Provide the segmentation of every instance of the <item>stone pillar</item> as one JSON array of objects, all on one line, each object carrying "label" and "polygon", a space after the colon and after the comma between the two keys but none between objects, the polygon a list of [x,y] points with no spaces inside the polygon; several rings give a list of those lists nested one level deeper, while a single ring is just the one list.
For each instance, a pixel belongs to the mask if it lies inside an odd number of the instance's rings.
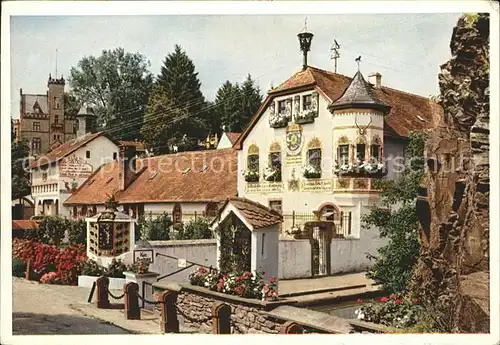
[{"label": "stone pillar", "polygon": [[[137,283],[138,287],[138,292],[140,296],[150,301],[154,300],[150,285],[143,283],[147,283],[151,284],[157,281],[157,277],[159,276],[159,273],[153,272],[148,272],[144,274],[138,274],[131,272],[124,272],[126,279],[126,284],[132,282]],[[141,306],[145,309],[154,310],[154,305],[146,302],[142,303],[141,301]]]},{"label": "stone pillar", "polygon": [[212,308],[212,316],[213,334],[231,334],[230,318],[231,312],[231,308],[228,304],[224,303],[216,303]]},{"label": "stone pillar", "polygon": [[177,300],[177,292],[167,290],[162,292],[159,296],[159,300],[161,303],[161,311],[160,324],[161,332],[166,333],[179,333],[179,324],[177,316],[177,312],[175,304]]},{"label": "stone pillar", "polygon": [[123,286],[123,291],[125,295],[124,306],[126,319],[131,320],[140,320],[141,318],[139,303],[138,292],[139,292],[139,288],[138,284],[133,282],[129,282]]},{"label": "stone pillar", "polygon": [[100,277],[96,280],[97,294],[97,308],[103,308],[105,309],[110,307],[109,297],[108,294],[109,282],[109,278],[105,277]]}]

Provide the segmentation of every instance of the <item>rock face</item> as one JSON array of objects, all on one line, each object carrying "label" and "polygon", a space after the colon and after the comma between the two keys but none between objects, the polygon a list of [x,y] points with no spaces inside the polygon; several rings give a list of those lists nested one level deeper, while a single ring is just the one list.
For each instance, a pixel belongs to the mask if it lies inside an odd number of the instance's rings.
[{"label": "rock face", "polygon": [[437,115],[437,127],[428,133],[425,149],[428,168],[417,202],[417,211],[421,226],[420,232],[421,244],[420,259],[414,277],[414,290],[429,299],[435,307],[443,327],[455,332],[489,332],[489,98],[489,14],[462,15],[454,29],[450,45],[452,58],[442,66],[439,81],[441,93],[439,98],[444,111]]}]

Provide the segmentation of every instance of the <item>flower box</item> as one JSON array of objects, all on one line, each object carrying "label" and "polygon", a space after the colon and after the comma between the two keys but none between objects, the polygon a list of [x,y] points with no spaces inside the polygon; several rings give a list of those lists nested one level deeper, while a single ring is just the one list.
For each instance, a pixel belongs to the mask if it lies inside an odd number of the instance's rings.
[{"label": "flower box", "polygon": [[[95,276],[80,275],[79,277],[78,275],[78,286],[81,287],[91,288],[93,284],[99,277]],[[109,289],[112,290],[122,290],[126,282],[126,278],[109,278]]]},{"label": "flower box", "polygon": [[321,169],[311,165],[307,165],[302,168],[302,173],[304,177],[308,179],[319,178],[321,177]]},{"label": "flower box", "polygon": [[383,163],[359,162],[356,164],[345,164],[341,166],[337,165],[333,168],[333,173],[338,176],[342,176],[351,177],[355,176],[360,177],[369,177],[376,178],[385,176],[388,172],[384,164]]},{"label": "flower box", "polygon": [[290,119],[284,114],[276,114],[270,116],[270,120],[269,121],[270,127],[275,128],[283,128],[287,126]]},{"label": "flower box", "polygon": [[248,170],[244,173],[245,181],[248,182],[258,182],[259,180],[259,175],[258,171],[252,170]]},{"label": "flower box", "polygon": [[267,168],[264,171],[264,177],[265,181],[274,182],[281,182],[282,178],[281,169]]},{"label": "flower box", "polygon": [[295,123],[302,124],[313,123],[315,118],[318,116],[318,112],[314,110],[305,110],[305,111],[298,113],[296,119]]}]

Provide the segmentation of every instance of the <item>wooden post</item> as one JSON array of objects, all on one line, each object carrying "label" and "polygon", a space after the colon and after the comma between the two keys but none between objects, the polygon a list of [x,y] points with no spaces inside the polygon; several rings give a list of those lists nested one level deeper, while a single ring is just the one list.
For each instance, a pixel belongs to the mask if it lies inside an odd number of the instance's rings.
[{"label": "wooden post", "polygon": [[32,280],[31,267],[31,260],[30,258],[27,262],[25,275],[25,279],[28,280]]},{"label": "wooden post", "polygon": [[231,312],[231,308],[228,304],[224,303],[216,303],[212,308],[212,316],[213,334],[231,334],[230,318]]},{"label": "wooden post", "polygon": [[304,332],[303,331],[302,327],[298,324],[292,321],[288,321],[281,325],[279,334],[301,334]]},{"label": "wooden post", "polygon": [[140,310],[139,305],[139,297],[138,299],[139,288],[138,284],[134,282],[129,282],[123,286],[123,291],[125,295],[124,306],[126,319],[131,320],[140,320],[141,318]]},{"label": "wooden post", "polygon": [[179,333],[179,324],[177,316],[177,312],[175,304],[177,300],[177,292],[167,290],[160,293],[159,298],[160,303],[161,301],[161,312],[160,325],[162,333]]},{"label": "wooden post", "polygon": [[105,309],[110,307],[110,305],[108,293],[109,283],[109,278],[107,277],[100,277],[96,280],[97,294],[97,308],[101,308]]}]

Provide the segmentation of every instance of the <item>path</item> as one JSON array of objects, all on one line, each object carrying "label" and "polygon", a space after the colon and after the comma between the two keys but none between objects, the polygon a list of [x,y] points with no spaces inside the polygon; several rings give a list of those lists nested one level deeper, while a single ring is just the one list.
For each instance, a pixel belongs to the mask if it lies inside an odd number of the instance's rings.
[{"label": "path", "polygon": [[130,334],[130,332],[100,320],[86,316],[80,312],[72,308],[71,304],[77,302],[86,302],[90,289],[71,286],[41,284],[13,277],[13,335],[41,335],[100,334]]}]

